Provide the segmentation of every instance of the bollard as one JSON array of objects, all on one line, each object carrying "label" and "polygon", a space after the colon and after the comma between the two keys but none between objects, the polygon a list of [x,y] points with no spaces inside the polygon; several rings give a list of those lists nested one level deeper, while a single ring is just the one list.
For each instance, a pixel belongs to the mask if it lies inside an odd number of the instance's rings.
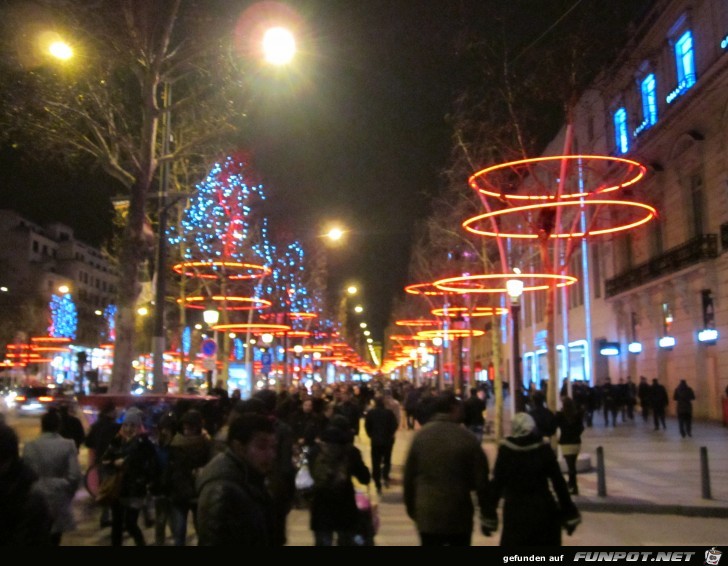
[{"label": "bollard", "polygon": [[607,495],[606,484],[605,472],[604,457],[603,447],[599,446],[596,450],[597,462],[597,495],[604,497]]},{"label": "bollard", "polygon": [[703,499],[711,499],[711,490],[709,469],[707,447],[700,447],[701,476],[702,494]]}]

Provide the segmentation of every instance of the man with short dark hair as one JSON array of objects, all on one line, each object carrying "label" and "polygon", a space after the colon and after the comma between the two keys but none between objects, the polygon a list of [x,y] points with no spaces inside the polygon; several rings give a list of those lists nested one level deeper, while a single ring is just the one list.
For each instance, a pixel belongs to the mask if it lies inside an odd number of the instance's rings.
[{"label": "man with short dark hair", "polygon": [[268,492],[265,480],[274,468],[276,453],[276,436],[273,422],[262,414],[247,413],[239,416],[230,422],[226,450],[217,455],[201,470],[197,479],[198,505],[198,541],[200,546],[217,546],[230,545],[268,547],[272,546],[276,522],[272,497]]}]

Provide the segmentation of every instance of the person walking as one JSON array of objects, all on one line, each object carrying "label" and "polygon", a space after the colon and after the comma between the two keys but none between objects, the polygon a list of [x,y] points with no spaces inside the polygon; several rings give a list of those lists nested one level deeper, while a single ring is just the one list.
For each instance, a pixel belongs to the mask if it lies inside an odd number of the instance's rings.
[{"label": "person walking", "polygon": [[555,413],[546,406],[546,397],[543,391],[537,390],[531,395],[532,407],[528,412],[533,418],[540,433],[545,437],[550,439],[556,432]]},{"label": "person walking", "polygon": [[313,448],[309,456],[311,474],[314,480],[310,511],[310,527],[314,534],[315,546],[333,546],[335,541],[337,546],[363,546],[365,541],[358,541],[361,517],[356,503],[355,490],[352,477],[365,486],[371,482],[371,474],[363,459],[361,452],[355,445],[350,423],[346,417],[337,414],[332,417],[330,423],[321,434],[319,441]]},{"label": "person walking", "polygon": [[198,499],[198,545],[206,546],[272,547],[275,528],[275,514],[273,500],[266,486],[266,478],[275,465],[276,451],[276,436],[273,422],[261,414],[245,413],[231,420],[228,426],[227,446],[223,453],[219,453],[202,468],[196,480]]},{"label": "person walking", "polygon": [[645,424],[649,421],[651,405],[651,396],[652,390],[645,376],[640,376],[640,382],[637,388],[637,395],[639,400],[642,419]]},{"label": "person walking", "polygon": [[687,383],[685,379],[681,379],[673,394],[673,399],[676,403],[676,409],[680,433],[682,438],[688,437],[692,437],[692,403],[695,399],[694,391]]},{"label": "person walking", "polygon": [[487,537],[491,532],[483,527],[484,512],[489,488],[489,466],[486,454],[473,434],[464,427],[462,401],[449,391],[438,394],[433,405],[434,414],[431,419],[415,434],[406,457],[403,478],[403,493],[407,514],[415,523],[422,546],[471,546],[476,499],[481,516],[481,530]]},{"label": "person walking", "polygon": [[53,546],[51,531],[53,523],[46,498],[40,488],[37,475],[33,470],[20,456],[20,446],[18,436],[15,430],[3,421],[0,414],[0,503],[0,547],[27,547],[40,548]]},{"label": "person walking", "polygon": [[[99,483],[106,479],[107,471],[104,467],[100,465],[100,460],[108,447],[111,441],[116,435],[120,429],[120,425],[116,419],[116,405],[110,400],[101,405],[97,418],[91,426],[85,439],[84,444],[88,450],[88,464],[89,468],[98,463],[97,470]],[[110,508],[108,505],[103,505],[101,511],[99,522],[101,528],[111,527]]]},{"label": "person walking", "polygon": [[138,524],[139,514],[145,506],[149,488],[157,483],[159,470],[155,445],[144,428],[141,410],[131,406],[126,412],[119,432],[113,439],[101,459],[101,463],[106,467],[108,473],[123,473],[120,498],[111,504],[112,525],[111,530],[111,546],[122,546],[124,530],[130,534],[136,546],[146,546],[145,536]]},{"label": "person walking", "polygon": [[197,524],[197,494],[195,481],[198,472],[212,457],[213,440],[204,429],[202,413],[195,409],[188,409],[181,418],[181,430],[174,435],[169,445],[166,479],[165,484],[170,503],[169,512],[169,518],[175,546],[186,546],[188,517],[192,515],[193,525]]},{"label": "person walking", "polygon": [[86,433],[83,425],[80,419],[74,414],[73,409],[68,402],[63,402],[58,406],[58,410],[61,417],[61,428],[59,432],[61,436],[68,439],[72,439],[75,443],[78,452],[85,441]]},{"label": "person walking", "polygon": [[573,399],[567,396],[562,398],[562,408],[555,414],[556,427],[559,433],[558,444],[567,466],[568,479],[567,483],[569,490],[572,495],[578,495],[577,470],[577,460],[581,446],[581,436],[584,430],[583,415],[576,405]]},{"label": "person walking", "polygon": [[23,458],[26,463],[38,476],[38,486],[46,498],[53,523],[52,528],[52,543],[56,546],[60,545],[63,533],[74,530],[77,526],[72,507],[73,499],[82,479],[78,453],[75,442],[61,436],[62,417],[56,408],[50,408],[41,418],[41,434],[37,438],[26,443],[23,450]]},{"label": "person walking", "polygon": [[534,420],[529,414],[521,412],[514,415],[511,425],[511,435],[502,440],[498,450],[485,512],[486,518],[485,525],[492,531],[496,530],[499,522],[497,512],[500,499],[504,499],[502,514],[501,546],[561,546],[563,527],[570,536],[581,521],[581,516],[570,495],[567,484],[562,475],[555,453],[549,444],[544,442]]},{"label": "person walking", "polygon": [[469,397],[465,400],[463,405],[464,409],[464,423],[467,429],[473,433],[479,443],[482,443],[485,426],[485,421],[486,401],[480,395],[480,390],[476,387],[471,387],[469,391]]},{"label": "person walking", "polygon": [[663,430],[666,430],[666,424],[665,420],[667,407],[669,403],[669,397],[666,389],[664,385],[660,384],[657,378],[654,378],[652,383],[651,392],[651,406],[653,413],[654,430],[658,431],[661,425]]},{"label": "person walking", "polygon": [[370,451],[373,480],[378,494],[382,493],[382,486],[389,488],[391,465],[391,459],[397,430],[399,425],[394,412],[385,406],[385,400],[383,394],[376,394],[374,398],[374,406],[367,411],[365,418],[365,430],[370,439]]}]

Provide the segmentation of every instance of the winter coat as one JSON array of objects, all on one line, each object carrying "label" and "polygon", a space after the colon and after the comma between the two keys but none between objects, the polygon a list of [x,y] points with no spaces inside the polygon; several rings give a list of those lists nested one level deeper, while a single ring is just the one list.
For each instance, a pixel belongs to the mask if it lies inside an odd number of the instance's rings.
[{"label": "winter coat", "polygon": [[673,400],[676,401],[676,410],[677,414],[692,414],[692,403],[695,399],[695,395],[693,389],[685,383],[680,383],[675,390],[673,396]]},{"label": "winter coat", "polygon": [[487,517],[496,518],[499,499],[504,498],[502,514],[503,521],[500,546],[560,546],[562,524],[579,516],[579,512],[573,503],[553,449],[538,436],[531,435],[522,437],[509,437],[503,440],[499,448],[495,462],[486,512]]},{"label": "winter coat", "polygon": [[386,446],[393,444],[398,426],[398,422],[394,413],[388,408],[375,406],[368,411],[364,420],[365,430],[371,441],[371,445],[376,446]]},{"label": "winter coat", "polygon": [[568,418],[562,411],[558,411],[555,416],[555,420],[556,428],[559,432],[558,445],[581,445],[581,436],[584,430],[583,418],[580,411],[576,414],[574,418]]},{"label": "winter coat", "polygon": [[235,545],[247,547],[272,547],[272,534],[275,528],[275,521],[272,498],[266,488],[265,478],[256,472],[228,448],[222,453],[218,454],[199,472],[196,483],[198,498],[197,532],[200,546],[218,546]]},{"label": "winter coat", "polygon": [[85,446],[94,452],[94,462],[100,461],[111,441],[119,431],[120,425],[111,415],[100,414],[95,422],[91,426],[84,442]]},{"label": "winter coat", "polygon": [[51,547],[51,533],[52,521],[46,500],[37,483],[38,478],[34,471],[22,460],[16,460],[0,474],[0,529],[0,547],[16,546],[31,547]]},{"label": "winter coat", "polygon": [[462,425],[451,420],[447,415],[436,413],[414,436],[406,458],[403,478],[404,500],[408,516],[415,522],[419,532],[430,534],[449,534],[472,533],[474,508],[472,493],[475,492],[480,510],[484,508],[489,487],[489,464],[485,453],[474,435]]},{"label": "winter coat", "polygon": [[[371,480],[370,470],[364,462],[361,451],[354,445],[351,433],[330,425],[322,432],[319,443],[312,448],[309,457],[311,473],[314,478],[310,514],[310,527],[312,531],[351,531],[356,529],[359,523],[359,513],[356,503],[354,486],[352,478],[356,478],[360,483],[367,485]],[[331,461],[341,462],[341,470],[330,469]]]},{"label": "winter coat", "polygon": [[73,530],[77,527],[73,511],[73,499],[82,479],[77,449],[74,440],[63,438],[59,433],[49,432],[43,432],[35,439],[25,444],[23,455],[24,462],[38,475],[38,487],[45,496],[53,522],[52,533],[61,533]]},{"label": "winter coat", "polygon": [[203,434],[191,435],[185,435],[181,433],[176,433],[168,447],[168,460],[164,475],[164,490],[173,504],[186,504],[193,503],[197,498],[196,483],[195,485],[197,472],[211,459],[213,442],[209,436]]},{"label": "winter coat", "polygon": [[146,433],[141,433],[127,440],[120,434],[114,437],[101,459],[102,464],[108,473],[115,473],[118,469],[113,462],[119,459],[125,460],[122,467],[124,475],[121,490],[120,498],[122,505],[137,508],[142,508],[150,488],[159,481],[159,465],[155,446]]}]

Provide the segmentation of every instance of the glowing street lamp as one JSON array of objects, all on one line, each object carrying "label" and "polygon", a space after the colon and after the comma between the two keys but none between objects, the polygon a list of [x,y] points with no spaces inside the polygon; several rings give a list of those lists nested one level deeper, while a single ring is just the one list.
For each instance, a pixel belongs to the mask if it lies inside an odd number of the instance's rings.
[{"label": "glowing street lamp", "polygon": [[525,411],[525,399],[523,393],[523,388],[521,368],[520,345],[519,324],[520,326],[520,298],[523,292],[524,283],[522,279],[510,279],[506,281],[506,290],[510,298],[513,339],[513,352],[512,356],[513,372],[513,391],[515,406],[515,412],[521,412]]}]

